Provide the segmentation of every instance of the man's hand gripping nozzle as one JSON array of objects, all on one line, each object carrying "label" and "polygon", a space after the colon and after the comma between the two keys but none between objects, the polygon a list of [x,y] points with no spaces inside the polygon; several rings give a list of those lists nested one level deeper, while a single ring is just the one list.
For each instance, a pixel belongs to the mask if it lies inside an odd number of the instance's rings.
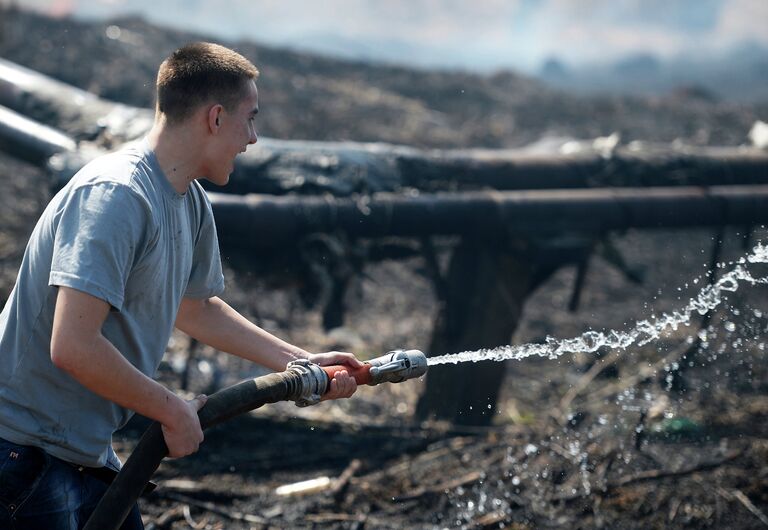
[{"label": "man's hand gripping nozzle", "polygon": [[397,383],[422,376],[427,372],[427,359],[423,352],[416,350],[393,350],[380,357],[367,361],[361,368],[352,368],[344,365],[320,366],[303,359],[294,361],[288,364],[287,369],[294,372],[300,376],[301,388],[300,396],[296,400],[297,406],[306,406],[316,404],[328,390],[335,373],[344,370],[348,372],[355,380],[358,385],[374,386],[384,382]]}]

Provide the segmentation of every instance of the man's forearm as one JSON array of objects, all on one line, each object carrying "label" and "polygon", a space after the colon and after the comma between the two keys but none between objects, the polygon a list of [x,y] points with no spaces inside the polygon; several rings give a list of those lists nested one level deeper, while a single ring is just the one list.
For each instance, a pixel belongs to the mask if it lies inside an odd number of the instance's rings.
[{"label": "man's forearm", "polygon": [[100,331],[109,311],[109,304],[89,294],[66,287],[60,287],[58,291],[51,338],[51,361],[94,393],[119,405],[166,424],[174,421],[185,402],[167,389],[136,369]]},{"label": "man's forearm", "polygon": [[123,407],[165,424],[171,422],[184,403],[182,399],[160,384],[145,375],[128,362],[112,344],[101,334],[89,341],[57,346],[52,357],[54,363],[84,386],[98,395]]},{"label": "man's forearm", "polygon": [[300,358],[305,358],[309,355],[305,350],[290,344],[267,332],[249,321],[217,296],[206,300],[185,300],[181,305],[176,322],[176,327],[196,339],[218,350],[236,355],[276,371],[284,370],[288,362]]}]

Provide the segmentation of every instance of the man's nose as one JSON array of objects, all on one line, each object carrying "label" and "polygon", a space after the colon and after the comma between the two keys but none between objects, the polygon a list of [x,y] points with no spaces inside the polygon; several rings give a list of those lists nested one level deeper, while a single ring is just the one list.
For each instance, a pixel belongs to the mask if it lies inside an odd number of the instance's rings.
[{"label": "man's nose", "polygon": [[248,144],[251,145],[257,143],[258,139],[258,137],[255,126],[251,125],[250,130],[250,135]]}]

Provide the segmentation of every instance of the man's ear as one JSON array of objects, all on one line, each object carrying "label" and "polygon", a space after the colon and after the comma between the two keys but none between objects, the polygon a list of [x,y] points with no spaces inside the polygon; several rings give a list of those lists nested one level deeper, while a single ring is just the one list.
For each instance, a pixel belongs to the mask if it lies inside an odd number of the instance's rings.
[{"label": "man's ear", "polygon": [[217,104],[210,107],[208,113],[208,123],[209,129],[212,134],[217,134],[221,126],[223,110],[224,110],[222,104]]}]

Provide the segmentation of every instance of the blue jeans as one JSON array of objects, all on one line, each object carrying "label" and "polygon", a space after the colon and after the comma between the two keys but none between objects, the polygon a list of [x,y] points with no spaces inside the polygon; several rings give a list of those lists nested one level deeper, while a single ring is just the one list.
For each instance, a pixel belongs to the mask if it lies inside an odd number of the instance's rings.
[{"label": "blue jeans", "polygon": [[[71,465],[35,447],[18,445],[0,438],[0,530],[77,530],[83,527],[108,486],[105,482],[79,471]],[[143,526],[138,507],[134,506],[120,530],[143,530]]]}]

